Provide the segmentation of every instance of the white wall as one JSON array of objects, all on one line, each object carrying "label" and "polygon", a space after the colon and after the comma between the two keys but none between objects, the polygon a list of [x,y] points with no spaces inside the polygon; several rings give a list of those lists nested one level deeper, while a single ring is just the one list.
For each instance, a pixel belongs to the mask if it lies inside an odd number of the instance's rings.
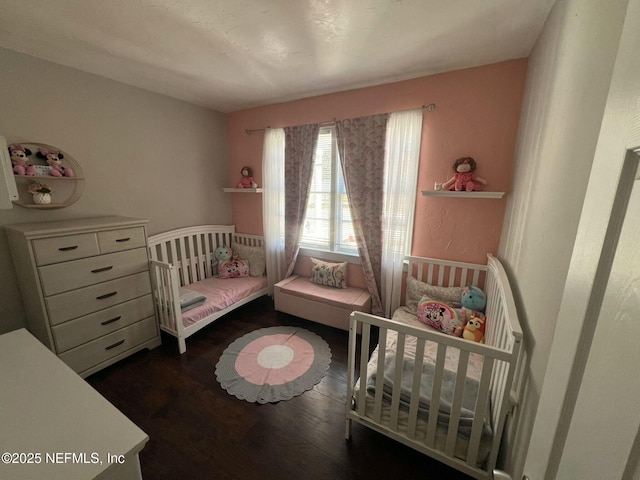
[{"label": "white wall", "polygon": [[[116,82],[0,48],[0,134],[10,142],[29,141],[53,145],[71,154],[82,166],[86,180],[86,189],[80,200],[72,206],[57,210],[29,210],[16,206],[11,210],[0,210],[0,225],[100,215],[122,215],[149,219],[148,230],[151,234],[182,226],[211,223],[229,224],[231,220],[230,197],[221,191],[227,180],[227,156],[225,119],[223,114]],[[0,232],[0,333],[24,326],[24,313],[4,232]]]},{"label": "white wall", "polygon": [[501,243],[500,254],[513,281],[525,336],[526,365],[528,381],[512,425],[518,426],[507,439],[505,469],[513,473],[513,479],[521,477],[544,378],[568,269],[606,100],[626,8],[627,0],[614,0],[603,2],[576,0],[559,0],[553,8],[529,60],[529,67],[514,168],[513,191],[509,196]]}]

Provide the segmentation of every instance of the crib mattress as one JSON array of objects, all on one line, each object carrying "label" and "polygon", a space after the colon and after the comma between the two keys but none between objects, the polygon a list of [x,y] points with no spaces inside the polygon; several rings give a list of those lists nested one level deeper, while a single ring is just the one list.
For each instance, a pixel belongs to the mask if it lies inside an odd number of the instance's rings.
[{"label": "crib mattress", "polygon": [[206,299],[203,305],[190,310],[182,314],[182,322],[185,327],[194,324],[203,319],[213,314],[231,306],[237,302],[267,287],[267,280],[266,276],[258,277],[249,277],[223,279],[217,278],[209,278],[189,285],[188,288],[205,296]]},{"label": "crib mattress", "polygon": [[[477,462],[477,467],[483,464],[491,448],[492,437],[490,427],[487,425],[482,434]],[[479,355],[470,353],[467,369],[467,377],[479,381],[482,371],[483,357]],[[402,306],[392,315],[394,320],[420,328],[433,329],[418,321],[416,316],[407,312]],[[454,456],[460,459],[465,460],[469,442],[469,437],[459,432],[457,436]],[[447,348],[444,369],[453,372],[457,372],[459,357],[459,351],[454,348]],[[434,448],[444,451],[448,432],[447,426],[437,423]],[[385,356],[393,355],[397,349],[398,339],[397,331],[388,330]],[[424,441],[426,437],[427,425],[427,420],[425,416],[418,415],[415,440]],[[435,365],[438,345],[434,342],[426,342],[424,360]],[[407,434],[409,417],[407,410],[399,409],[397,432]],[[375,422],[390,428],[391,410],[390,404],[383,401],[382,405],[380,422]],[[373,352],[367,365],[367,380],[376,372],[380,345]],[[374,416],[374,396],[367,391],[365,398],[365,415],[373,420]],[[405,339],[405,356],[415,356],[417,341],[416,337],[408,336]],[[354,392],[354,402],[353,409],[357,408],[355,400],[359,398],[360,380],[358,380]]]}]

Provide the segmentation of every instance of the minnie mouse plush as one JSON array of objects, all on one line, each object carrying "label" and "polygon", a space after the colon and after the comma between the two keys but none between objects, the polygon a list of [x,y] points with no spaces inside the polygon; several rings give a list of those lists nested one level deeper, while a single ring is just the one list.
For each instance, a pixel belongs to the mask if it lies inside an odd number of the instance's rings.
[{"label": "minnie mouse plush", "polygon": [[37,157],[45,160],[50,167],[50,175],[57,177],[73,177],[74,173],[72,169],[63,167],[61,161],[64,157],[62,152],[54,151],[50,151],[45,148],[40,147],[39,151],[36,155]]},{"label": "minnie mouse plush", "polygon": [[29,162],[27,157],[33,153],[29,149],[18,144],[12,144],[8,148],[13,167],[14,174],[21,175],[33,176],[37,173],[35,167]]}]

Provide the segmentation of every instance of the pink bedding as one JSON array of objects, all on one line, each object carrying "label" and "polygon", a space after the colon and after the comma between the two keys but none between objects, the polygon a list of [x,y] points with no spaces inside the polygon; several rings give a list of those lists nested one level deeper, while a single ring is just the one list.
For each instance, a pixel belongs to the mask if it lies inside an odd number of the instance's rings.
[{"label": "pink bedding", "polygon": [[224,279],[216,278],[209,278],[205,280],[188,285],[187,288],[202,294],[207,298],[203,305],[183,313],[182,320],[185,327],[191,325],[212,314],[228,307],[248,296],[259,291],[267,286],[267,282],[266,275],[262,277],[248,277]]}]

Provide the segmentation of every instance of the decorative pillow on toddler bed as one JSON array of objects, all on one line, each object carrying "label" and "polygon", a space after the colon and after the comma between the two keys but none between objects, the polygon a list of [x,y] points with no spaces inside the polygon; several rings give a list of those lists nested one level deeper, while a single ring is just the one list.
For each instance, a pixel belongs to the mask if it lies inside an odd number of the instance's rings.
[{"label": "decorative pillow on toddler bed", "polygon": [[221,279],[237,278],[242,277],[249,277],[249,264],[246,260],[238,259],[231,259],[222,262],[218,264],[218,271]]},{"label": "decorative pillow on toddler bed", "polygon": [[433,328],[446,334],[458,337],[462,335],[463,329],[466,323],[465,312],[459,308],[455,308],[445,303],[436,301],[425,294],[418,303],[418,320]]},{"label": "decorative pillow on toddler bed", "polygon": [[232,246],[233,253],[237,253],[238,257],[247,260],[249,264],[249,275],[255,277],[260,277],[264,275],[266,267],[265,253],[263,247],[255,247],[243,245],[233,241]]},{"label": "decorative pillow on toddler bed", "polygon": [[406,278],[406,303],[403,309],[409,313],[418,315],[418,304],[425,295],[436,301],[442,302],[450,306],[457,307],[460,303],[464,287],[444,287],[432,285],[421,281],[412,276],[408,275]]},{"label": "decorative pillow on toddler bed", "polygon": [[311,257],[312,266],[310,280],[310,281],[317,284],[338,288],[347,288],[347,263],[333,263],[325,262]]}]

